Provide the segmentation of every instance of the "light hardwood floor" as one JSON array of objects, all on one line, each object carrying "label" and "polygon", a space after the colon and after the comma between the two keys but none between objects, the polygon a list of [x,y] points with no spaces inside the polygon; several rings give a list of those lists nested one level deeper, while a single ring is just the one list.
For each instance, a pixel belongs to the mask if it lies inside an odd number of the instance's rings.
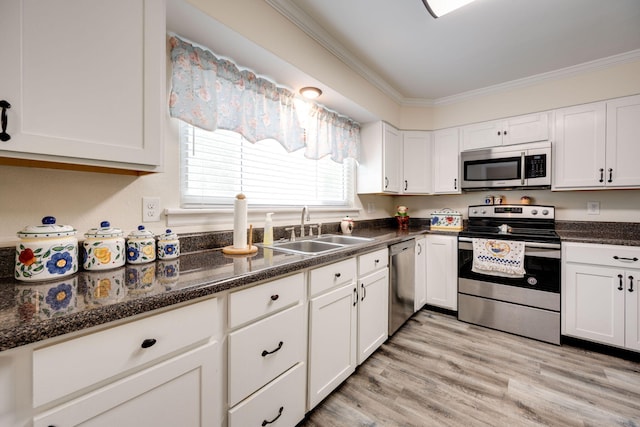
[{"label": "light hardwood floor", "polygon": [[556,346],[460,322],[453,316],[422,309],[362,365],[351,377],[309,414],[299,427],[364,426],[556,426],[640,426],[640,359],[627,360],[567,345]]}]

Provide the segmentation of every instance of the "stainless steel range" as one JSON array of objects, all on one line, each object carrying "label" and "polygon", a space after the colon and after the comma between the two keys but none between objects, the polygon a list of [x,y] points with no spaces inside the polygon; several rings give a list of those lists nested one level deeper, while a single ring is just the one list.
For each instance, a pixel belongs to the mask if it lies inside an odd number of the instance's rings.
[{"label": "stainless steel range", "polygon": [[[560,239],[555,230],[555,210],[553,206],[528,205],[479,205],[469,207],[468,226],[459,234],[458,277],[458,319],[467,322],[555,344],[560,344],[560,258],[561,250]],[[515,274],[511,269],[505,273],[499,269],[482,269],[478,267],[486,258],[502,267],[501,262],[519,267]],[[489,257],[480,253],[484,247],[488,248]],[[510,252],[512,257],[498,258]]]}]

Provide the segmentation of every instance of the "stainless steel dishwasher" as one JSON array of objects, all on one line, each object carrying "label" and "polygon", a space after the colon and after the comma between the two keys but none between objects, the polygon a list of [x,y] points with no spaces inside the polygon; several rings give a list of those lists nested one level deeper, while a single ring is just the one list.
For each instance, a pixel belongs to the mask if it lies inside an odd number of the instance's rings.
[{"label": "stainless steel dishwasher", "polygon": [[414,312],[415,286],[415,240],[414,238],[389,246],[389,252],[390,258],[389,262],[390,272],[389,303],[389,311],[388,332],[390,336],[396,332]]}]

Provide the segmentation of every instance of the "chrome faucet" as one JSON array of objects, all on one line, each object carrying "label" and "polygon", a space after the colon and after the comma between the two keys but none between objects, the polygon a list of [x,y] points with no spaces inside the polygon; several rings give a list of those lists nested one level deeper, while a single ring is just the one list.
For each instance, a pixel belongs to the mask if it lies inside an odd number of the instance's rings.
[{"label": "chrome faucet", "polygon": [[308,222],[310,219],[310,214],[308,208],[309,207],[305,205],[302,209],[301,218],[301,224],[300,237],[304,237],[305,235],[305,218]]}]

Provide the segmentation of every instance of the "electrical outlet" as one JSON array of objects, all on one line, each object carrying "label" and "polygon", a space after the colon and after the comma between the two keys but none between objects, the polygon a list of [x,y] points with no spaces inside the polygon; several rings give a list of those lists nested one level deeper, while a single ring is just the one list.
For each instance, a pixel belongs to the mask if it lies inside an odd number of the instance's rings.
[{"label": "electrical outlet", "polygon": [[600,213],[600,202],[598,201],[588,201],[587,204],[587,214],[592,215],[599,215]]},{"label": "electrical outlet", "polygon": [[160,197],[142,197],[142,222],[156,222],[160,221]]}]

